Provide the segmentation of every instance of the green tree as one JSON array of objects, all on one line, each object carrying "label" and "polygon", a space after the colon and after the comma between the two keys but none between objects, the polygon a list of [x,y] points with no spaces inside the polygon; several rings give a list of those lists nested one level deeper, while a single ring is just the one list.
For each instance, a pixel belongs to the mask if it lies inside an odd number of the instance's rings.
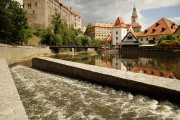
[{"label": "green tree", "polygon": [[91,22],[89,22],[86,28],[85,34],[86,34],[90,33],[93,26]]},{"label": "green tree", "polygon": [[28,28],[27,20],[25,16],[25,14],[21,6],[17,1],[11,0],[1,0],[0,5],[0,40],[6,43],[10,43],[21,44],[21,46],[23,42],[27,40],[26,32],[25,30]]}]

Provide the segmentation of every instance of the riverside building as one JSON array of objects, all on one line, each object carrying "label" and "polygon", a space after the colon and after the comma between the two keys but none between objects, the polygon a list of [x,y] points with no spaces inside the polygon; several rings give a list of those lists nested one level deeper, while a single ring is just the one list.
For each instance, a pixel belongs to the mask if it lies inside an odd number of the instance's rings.
[{"label": "riverside building", "polygon": [[91,29],[91,33],[90,31],[89,35],[92,39],[96,39],[101,40],[105,38],[109,37],[110,33],[112,32],[112,28],[113,24],[102,23],[98,22],[100,23],[95,23]]},{"label": "riverside building", "polygon": [[81,16],[70,8],[69,8],[60,1],[58,0],[23,0],[23,7],[26,14],[28,20],[29,26],[34,28],[45,29],[51,26],[52,18],[52,16],[58,13],[61,15],[61,20],[67,23],[67,24],[70,28],[71,26],[76,29],[81,29]]}]

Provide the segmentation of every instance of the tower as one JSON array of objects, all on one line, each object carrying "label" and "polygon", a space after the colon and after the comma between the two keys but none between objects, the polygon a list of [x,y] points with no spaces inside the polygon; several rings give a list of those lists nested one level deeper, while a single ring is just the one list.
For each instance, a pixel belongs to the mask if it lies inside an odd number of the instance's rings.
[{"label": "tower", "polygon": [[131,24],[134,32],[140,32],[141,30],[141,26],[138,22],[138,17],[137,12],[135,6],[134,6],[131,18]]},{"label": "tower", "polygon": [[134,4],[134,6],[131,18],[131,23],[133,24],[134,23],[138,23],[138,17],[137,12],[135,6]]}]

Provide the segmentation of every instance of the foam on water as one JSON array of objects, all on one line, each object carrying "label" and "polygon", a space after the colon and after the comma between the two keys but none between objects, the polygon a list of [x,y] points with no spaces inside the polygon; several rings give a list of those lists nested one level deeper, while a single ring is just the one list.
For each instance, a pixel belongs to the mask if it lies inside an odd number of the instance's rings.
[{"label": "foam on water", "polygon": [[65,119],[69,120],[76,119],[90,119],[88,120],[98,119],[102,120],[111,119],[115,120],[122,119],[149,119],[147,118],[156,119],[180,119],[180,108],[171,104],[167,102],[159,102],[150,98],[139,95],[133,95],[129,93],[121,91],[117,91],[111,88],[96,85],[70,78],[46,73],[36,70],[22,66],[14,66],[11,70],[15,83],[17,87],[24,106],[29,117],[29,119],[57,119],[61,120]]}]

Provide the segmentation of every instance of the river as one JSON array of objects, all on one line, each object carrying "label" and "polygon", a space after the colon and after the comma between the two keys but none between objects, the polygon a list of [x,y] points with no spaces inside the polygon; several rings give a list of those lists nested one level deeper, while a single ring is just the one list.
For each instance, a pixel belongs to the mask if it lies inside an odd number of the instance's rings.
[{"label": "river", "polygon": [[[158,120],[162,119],[169,120],[180,120],[180,107],[173,104],[167,101],[158,101],[148,97],[140,95],[134,95],[128,92],[125,92],[121,90],[116,90],[112,88],[102,86],[86,82],[80,80],[57,75],[52,74],[36,70],[32,68],[21,65],[15,65],[10,69],[13,77],[27,114],[30,120],[121,120],[132,120],[136,119],[143,120]],[[113,67],[113,64],[107,60],[113,60],[114,57],[110,56],[94,56],[90,57],[84,56],[60,56],[53,56],[56,58],[63,58],[74,61],[77,61],[90,64],[102,65],[108,67]],[[136,65],[140,61],[136,60],[126,60],[131,62],[126,63],[131,67],[133,62]],[[128,70],[123,62],[124,67],[120,67],[124,69],[124,70]],[[174,73],[172,79],[176,79]],[[147,59],[152,61],[151,57]],[[119,54],[117,58],[121,58]]]}]

